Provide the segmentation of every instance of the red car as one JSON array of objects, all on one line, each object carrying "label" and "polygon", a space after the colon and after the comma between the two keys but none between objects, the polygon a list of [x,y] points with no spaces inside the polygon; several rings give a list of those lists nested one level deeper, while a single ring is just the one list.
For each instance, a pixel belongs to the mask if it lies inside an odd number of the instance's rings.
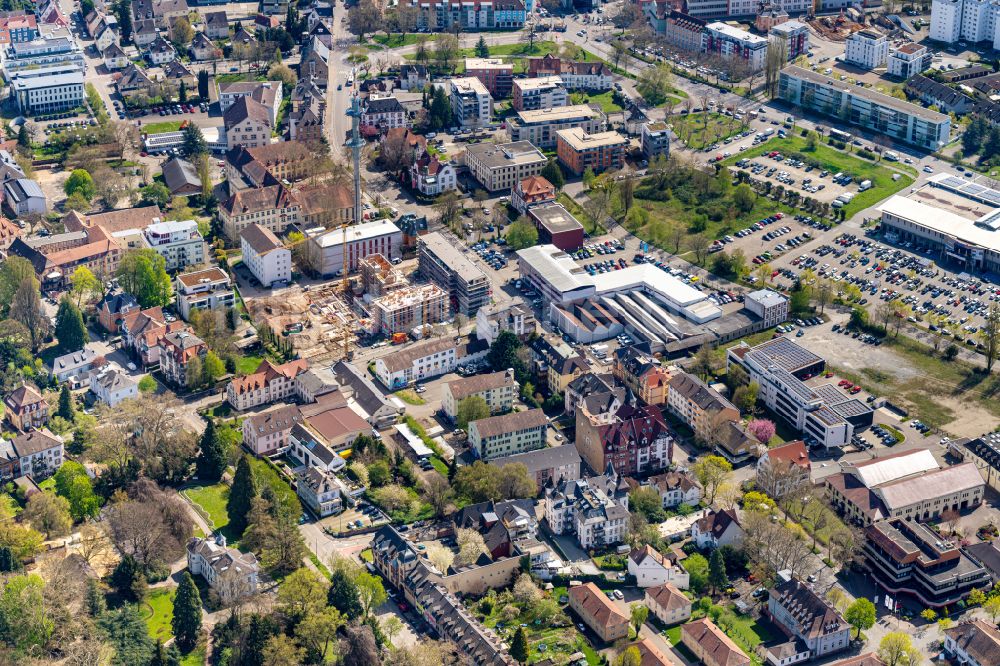
[{"label": "red car", "polygon": [[398,603],[398,607],[401,612],[406,612],[408,609],[408,605],[403,601],[399,601]]},{"label": "red car", "polygon": [[860,386],[855,386],[850,390],[851,395],[859,393],[862,390]]},{"label": "red car", "polygon": [[841,380],[838,384],[839,387],[843,387],[847,386],[850,382],[847,380]]}]

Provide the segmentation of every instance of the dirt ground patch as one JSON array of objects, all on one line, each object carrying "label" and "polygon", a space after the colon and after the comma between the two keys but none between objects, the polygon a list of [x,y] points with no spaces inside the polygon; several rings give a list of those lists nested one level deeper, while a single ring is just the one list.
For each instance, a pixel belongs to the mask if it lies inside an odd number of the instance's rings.
[{"label": "dirt ground patch", "polygon": [[987,410],[967,400],[945,396],[939,396],[938,399],[942,406],[952,411],[958,417],[950,422],[943,425],[942,429],[957,437],[965,437],[976,438],[996,428],[999,420]]}]

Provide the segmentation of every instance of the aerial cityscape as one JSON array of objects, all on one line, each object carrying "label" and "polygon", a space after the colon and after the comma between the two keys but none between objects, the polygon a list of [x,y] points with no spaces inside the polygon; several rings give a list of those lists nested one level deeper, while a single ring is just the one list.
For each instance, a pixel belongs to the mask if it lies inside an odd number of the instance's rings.
[{"label": "aerial cityscape", "polygon": [[135,666],[566,666],[1000,666],[1000,325],[1000,3],[996,0],[296,0],[2,0],[0,13],[0,665]]}]

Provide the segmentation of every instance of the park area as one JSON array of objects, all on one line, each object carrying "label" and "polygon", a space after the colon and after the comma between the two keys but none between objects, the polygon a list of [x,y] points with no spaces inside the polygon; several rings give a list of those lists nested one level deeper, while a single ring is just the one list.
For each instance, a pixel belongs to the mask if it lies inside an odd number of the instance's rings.
[{"label": "park area", "polygon": [[[176,592],[175,588],[160,587],[151,590],[141,607],[141,612],[146,623],[149,634],[155,641],[165,643],[173,637],[171,624],[173,617],[173,602]],[[182,655],[179,666],[201,666],[204,662],[205,656],[203,648],[196,648],[186,655]]]},{"label": "park area", "polygon": [[190,487],[183,490],[182,494],[194,503],[201,514],[214,530],[220,531],[231,545],[235,544],[237,537],[228,531],[229,518],[227,507],[227,503],[229,491],[229,486],[223,483]]},{"label": "park area", "polygon": [[739,121],[733,117],[714,112],[704,112],[675,116],[671,121],[673,131],[682,142],[689,148],[695,150],[703,150],[740,132],[746,128],[746,123]]}]

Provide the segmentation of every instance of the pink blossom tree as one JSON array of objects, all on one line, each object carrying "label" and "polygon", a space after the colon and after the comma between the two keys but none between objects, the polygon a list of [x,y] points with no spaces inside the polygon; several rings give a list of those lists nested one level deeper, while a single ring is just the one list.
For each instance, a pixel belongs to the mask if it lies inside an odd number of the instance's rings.
[{"label": "pink blossom tree", "polygon": [[766,445],[776,433],[776,426],[771,420],[765,419],[755,419],[750,421],[747,427],[747,431],[755,437],[762,443]]}]

